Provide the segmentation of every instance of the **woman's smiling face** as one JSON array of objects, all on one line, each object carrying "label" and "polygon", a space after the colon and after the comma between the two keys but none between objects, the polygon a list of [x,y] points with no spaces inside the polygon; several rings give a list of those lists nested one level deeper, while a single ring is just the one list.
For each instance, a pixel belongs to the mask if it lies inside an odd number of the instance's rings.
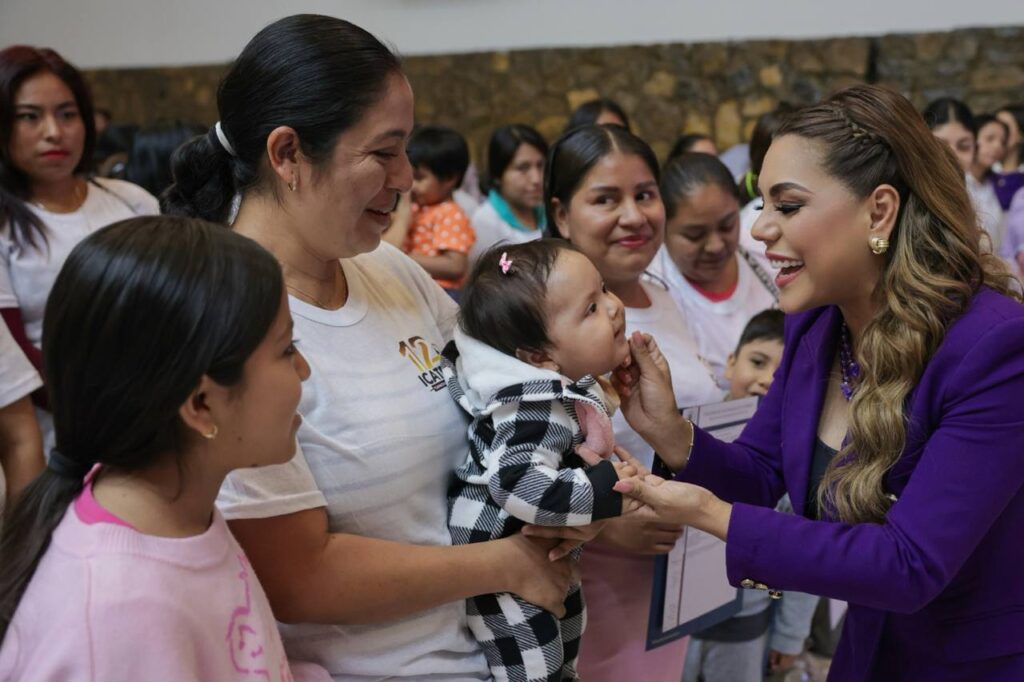
[{"label": "woman's smiling face", "polygon": [[645,161],[639,156],[616,151],[608,154],[595,163],[580,183],[566,207],[553,199],[554,216],[558,231],[592,261],[608,284],[636,281],[653,259],[663,240],[665,211],[659,192],[657,180]]},{"label": "woman's smiling face", "polygon": [[766,244],[767,257],[780,271],[775,280],[780,289],[780,307],[788,314],[821,306],[863,300],[871,295],[879,276],[881,260],[869,250],[870,229],[872,224],[870,200],[859,198],[825,170],[823,147],[817,142],[794,135],[785,135],[773,141],[766,156],[758,184],[765,205],[753,229],[753,236]]}]

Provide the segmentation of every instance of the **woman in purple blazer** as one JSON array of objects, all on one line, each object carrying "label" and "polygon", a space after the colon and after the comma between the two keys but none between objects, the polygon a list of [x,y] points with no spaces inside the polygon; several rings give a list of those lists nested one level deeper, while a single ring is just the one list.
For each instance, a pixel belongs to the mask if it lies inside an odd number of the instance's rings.
[{"label": "woman in purple blazer", "polygon": [[[779,269],[780,305],[789,314],[784,360],[757,414],[734,444],[721,443],[678,416],[656,344],[650,338],[634,338],[635,373],[625,381],[623,409],[677,475],[673,483],[652,477],[617,484],[621,490],[645,502],[639,517],[692,525],[726,540],[729,580],[736,585],[776,591],[795,590],[845,600],[851,605],[829,679],[899,681],[1024,681],[1024,309],[1014,283],[991,254],[979,252],[979,230],[959,168],[906,99],[881,87],[855,86],[795,115],[777,132],[758,180],[765,207],[753,231]],[[790,494],[797,516],[771,510],[784,491]]]}]

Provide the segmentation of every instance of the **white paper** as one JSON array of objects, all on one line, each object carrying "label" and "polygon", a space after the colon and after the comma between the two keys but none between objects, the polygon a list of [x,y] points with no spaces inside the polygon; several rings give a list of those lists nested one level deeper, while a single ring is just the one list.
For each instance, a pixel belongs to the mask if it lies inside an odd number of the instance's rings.
[{"label": "white paper", "polygon": [[685,540],[686,564],[682,577],[678,622],[683,624],[736,599],[736,589],[728,583],[725,568],[725,544],[713,536],[696,529],[687,528]]},{"label": "white paper", "polygon": [[[665,632],[714,610],[736,599],[736,589],[727,582],[725,543],[711,535],[693,528],[686,528],[667,558],[668,562],[666,577],[664,608],[662,614],[662,631]],[[757,408],[758,397],[692,407],[683,410],[683,414],[695,424],[723,442],[730,442],[736,439]]]}]

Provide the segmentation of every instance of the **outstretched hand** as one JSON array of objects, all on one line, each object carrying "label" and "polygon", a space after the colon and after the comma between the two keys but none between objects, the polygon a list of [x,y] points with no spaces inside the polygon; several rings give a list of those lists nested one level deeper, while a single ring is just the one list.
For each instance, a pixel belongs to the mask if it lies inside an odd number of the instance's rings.
[{"label": "outstretched hand", "polygon": [[693,525],[701,510],[707,490],[695,485],[677,481],[669,481],[656,475],[649,475],[619,481],[615,484],[614,489],[638,502],[639,506],[630,515],[632,519],[640,521],[682,525]]}]

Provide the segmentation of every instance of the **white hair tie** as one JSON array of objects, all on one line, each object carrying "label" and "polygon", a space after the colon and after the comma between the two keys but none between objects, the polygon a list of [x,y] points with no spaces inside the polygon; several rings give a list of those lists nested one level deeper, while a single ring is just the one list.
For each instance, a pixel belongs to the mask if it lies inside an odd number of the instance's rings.
[{"label": "white hair tie", "polygon": [[226,152],[233,157],[237,155],[235,151],[226,136],[222,128],[221,122],[219,120],[214,124],[214,129],[217,140]]}]

